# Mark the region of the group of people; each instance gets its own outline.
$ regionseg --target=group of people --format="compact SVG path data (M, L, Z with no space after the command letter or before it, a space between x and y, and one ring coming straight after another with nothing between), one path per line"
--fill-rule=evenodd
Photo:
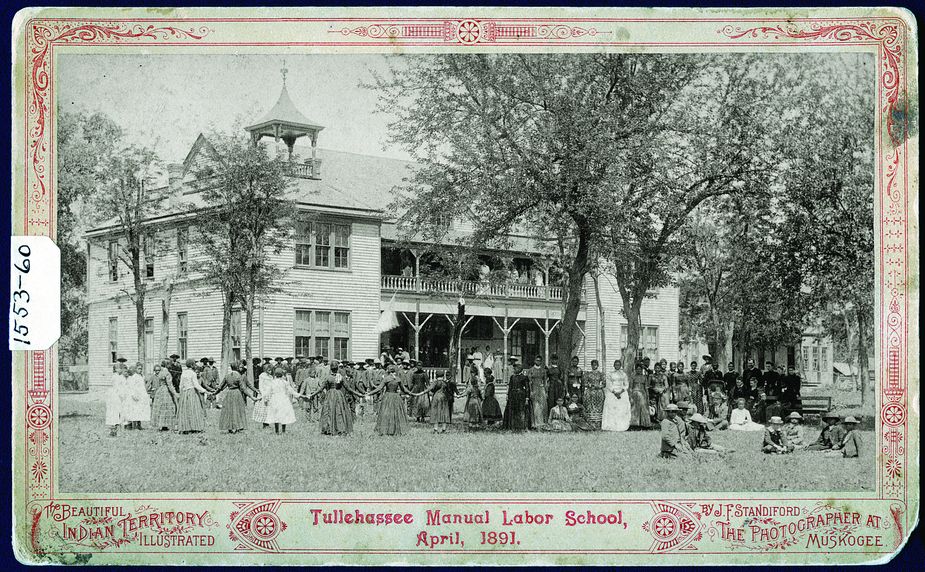
M823 418L825 424L816 440L810 443L806 440L801 413L794 411L787 416L787 424L780 416L772 416L767 426L762 428L764 435L761 445L761 451L766 454L788 454L798 450L821 451L827 457L856 458L860 455L861 442L858 430L859 421L853 415L843 419L833 412L826 413ZM665 407L666 417L660 421L661 435L660 455L665 458L675 459L698 453L715 454L727 453L734 450L714 443L709 433L714 429L713 423L692 407L682 409L673 403Z

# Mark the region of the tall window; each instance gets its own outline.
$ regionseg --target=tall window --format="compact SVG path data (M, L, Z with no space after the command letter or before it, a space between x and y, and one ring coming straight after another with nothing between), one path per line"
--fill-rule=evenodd
M118 357L118 318L114 317L109 317L109 343L110 363L115 364Z
M153 232L143 235L143 254L145 273L145 279L154 279L155 257L155 241Z
M178 352L181 360L186 360L188 356L188 315L185 311L177 314L177 328Z
M642 326L638 346L638 357L649 357L653 362L658 361L659 347L658 326ZM628 343L628 326L624 324L621 328L621 337L622 349L625 350Z
M295 346L295 354L305 356L314 355L311 344L312 326L311 322L312 312L304 310L296 310L294 326Z
M329 267L330 262L331 224L317 224L315 227L315 266L322 267Z
M118 281L119 276L118 261L118 244L115 240L108 243L108 270L109 280L112 282Z
M825 372L829 370L828 357L828 347L821 347L821 370L819 371Z
M234 360L240 361L241 357L241 310L232 310L231 315L230 334L232 351Z
M178 227L177 232L177 246L178 268L179 273L184 274L188 271L188 239L189 231L188 227Z
M817 372L820 370L820 348L817 346L812 346L812 371Z
M317 355L336 360L345 360L350 358L350 313L346 312L296 309L294 324L294 346L296 354L307 355Z
M333 354L335 359L342 360L348 359L349 351L350 329L350 313L338 312L334 314L334 341Z
M315 312L315 351L316 355L321 356L327 360L330 356L330 345L331 323L329 312Z
M347 224L301 222L296 225L295 238L295 265L312 266L322 268L346 269L350 267L350 242L351 226Z
M144 323L145 347L147 356L146 361L151 362L156 361L154 358L155 354L154 327L154 322L153 318L145 318Z

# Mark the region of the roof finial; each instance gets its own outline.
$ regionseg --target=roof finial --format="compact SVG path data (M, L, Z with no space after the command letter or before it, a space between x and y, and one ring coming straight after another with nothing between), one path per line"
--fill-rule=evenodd
M286 64L284 59L281 70L283 85L284 88L286 85L286 76L289 70L287 69Z

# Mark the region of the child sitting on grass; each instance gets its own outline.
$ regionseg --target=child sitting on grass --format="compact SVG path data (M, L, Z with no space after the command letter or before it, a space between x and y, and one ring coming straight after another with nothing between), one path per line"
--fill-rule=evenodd
M783 429L783 422L780 417L775 416L770 419L769 425L766 429L762 446L762 451L767 454L786 454L793 452L793 447L789 442L786 434Z
M805 450L816 451L827 451L832 449L841 443L846 433L844 427L839 424L840 416L833 412L828 412L823 415L823 420L826 425L815 442L807 446Z
M793 447L793 448L798 450L806 448L804 429L801 423L802 417L799 412L793 411L788 417L789 422L785 429L785 433L789 442Z
M714 444L708 432L710 429L710 420L697 412L690 418L692 433L692 448L695 453L717 454L729 452L733 452L733 450Z
M752 421L751 414L745 406L746 400L743 398L738 398L736 408L731 413L729 423L729 430L746 431L760 431L764 429L764 426Z
M846 433L840 444L839 444L830 451L825 453L826 456L831 457L858 458L862 443L858 429L859 421L854 416L847 416L843 422Z
M568 410L563 404L564 400L562 396L556 397L556 405L550 410L548 418L548 423L542 427L543 430L557 432L566 432L572 430L571 421Z

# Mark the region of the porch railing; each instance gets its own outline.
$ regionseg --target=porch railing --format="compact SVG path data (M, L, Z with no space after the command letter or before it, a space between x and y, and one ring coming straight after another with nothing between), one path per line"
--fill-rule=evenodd
M564 287L555 285L541 285L495 282L488 282L427 278L411 276L382 275L382 289L389 291L474 296L485 297L542 300L562 300L565 291Z

